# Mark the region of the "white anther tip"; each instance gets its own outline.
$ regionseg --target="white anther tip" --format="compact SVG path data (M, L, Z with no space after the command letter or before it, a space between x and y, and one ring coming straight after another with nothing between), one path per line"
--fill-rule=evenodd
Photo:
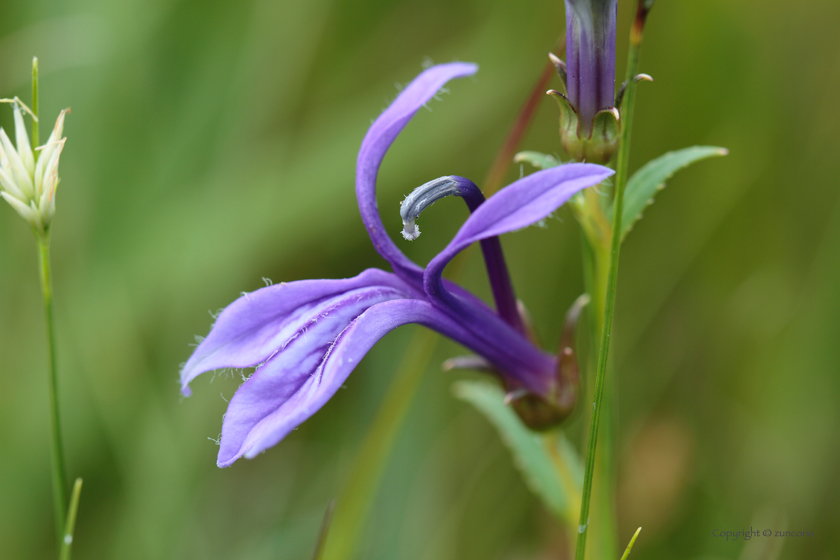
M420 233L419 227L417 227L415 222L413 220L402 223L404 227L401 233L404 238L409 241L412 241L419 237Z

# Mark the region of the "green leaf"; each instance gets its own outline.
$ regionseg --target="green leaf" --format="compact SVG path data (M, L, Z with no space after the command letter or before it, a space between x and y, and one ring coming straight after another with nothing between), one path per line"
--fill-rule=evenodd
M546 169L558 166L562 163L556 157L538 152L534 151L524 151L516 154L514 158L514 163L528 163L540 169Z
M678 171L693 163L710 157L727 155L728 151L724 148L707 146L695 146L667 153L647 163L630 178L627 184L624 197L624 207L622 219L622 239L627 235L636 221L640 219L645 208L652 203L656 193L664 188L666 182ZM612 207L607 218L612 219Z
M498 430L502 440L512 453L515 465L522 474L527 485L544 503L547 508L558 517L573 525L577 524L577 518L583 469L578 456L562 435L558 438L556 432L541 435L529 430L510 407L504 403L504 392L496 385L488 382L463 380L453 384L453 392L459 398L475 406Z
M329 503L326 510L319 533L318 538L313 556L313 560L322 560L323 556L324 547L329 531L335 504L335 499L332 499Z
M637 538L639 534L643 527L639 527L634 534L631 539L624 553L621 558L621 560L627 560Z
M78 507L82 485L82 478L76 478L72 492L62 540L61 539L59 560L70 560Z

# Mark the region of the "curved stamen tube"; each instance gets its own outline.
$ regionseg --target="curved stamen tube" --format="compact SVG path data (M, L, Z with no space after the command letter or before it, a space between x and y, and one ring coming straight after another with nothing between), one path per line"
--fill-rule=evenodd
M444 176L428 182L418 187L402 201L400 212L404 228L402 232L403 237L408 240L416 239L420 233L415 221L424 210L439 200L451 196L457 196L463 199L472 213L486 200L479 188L470 180L457 176ZM502 319L521 333L525 334L525 330L517 308L516 299L502 250L500 240L496 235L480 242L497 311Z
M458 184L452 177L444 176L428 182L414 189L401 203L400 212L404 228L401 235L407 240L414 240L421 234L416 224L416 220L424 210L440 199L450 196L461 196Z

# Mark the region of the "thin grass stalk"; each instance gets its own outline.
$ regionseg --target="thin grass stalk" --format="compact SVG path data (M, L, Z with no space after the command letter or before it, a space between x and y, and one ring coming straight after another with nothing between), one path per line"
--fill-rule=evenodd
M60 423L56 345L53 304L53 293L49 251L50 239L50 234L48 230L42 234L38 234L37 240L39 259L40 278L45 316L49 363L49 387L50 409L51 443L51 472L56 530L59 546L61 546L66 519L67 496L65 466Z
M589 524L589 517L598 435L605 391L605 382L615 302L622 229L621 225L624 189L627 181L630 145L636 88L633 78L637 73L645 20L651 4L652 0L639 0L636 18L631 33L627 69L627 87L621 115L622 119L621 142L619 149L614 196L612 235L610 251L610 259L603 324L599 345L593 404L586 460L576 552L576 560L584 560Z
M63 536L61 542L59 560L70 560L75 528L77 513L82 486L82 478L77 478L75 481L68 511L66 524L63 530Z

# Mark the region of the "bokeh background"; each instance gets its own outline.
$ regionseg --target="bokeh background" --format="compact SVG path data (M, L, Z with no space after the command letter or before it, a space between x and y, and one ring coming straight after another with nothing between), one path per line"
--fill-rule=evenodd
M563 2L357 0L205 1L5 0L0 19L0 96L29 98L30 57L41 58L42 136L60 109L69 106L53 248L65 444L70 475L85 478L74 550L77 559L308 559L326 506L340 490L415 329L409 326L392 333L374 349L330 404L270 452L222 471L214 466L222 415L241 379L207 374L193 383L194 397L181 399L176 376L197 335L207 334L213 312L269 279L341 278L384 263L373 251L354 206L353 180L356 150L371 121L427 61L477 61L482 69L475 78L457 81L409 126L387 157L380 178L380 208L392 233L399 231L398 201L415 186L446 173L482 178L563 28ZM657 80L640 86L631 166L692 143L726 146L732 155L699 164L674 178L624 244L614 354L619 378L620 541L644 525L633 558L758 559L763 551L712 536L712 532L762 527L813 532L813 537L777 539L782 558L839 558L840 444L840 193L838 187L840 48L836 35L840 6L835 0L709 0L698 2L659 1L650 17L641 68ZM448 341L439 346L398 437L364 534L359 559L563 559L563 534L522 482L506 450L485 418L450 394L455 374L440 372L439 362L463 351ZM0 558L52 558L53 538L48 446L47 367L34 238L6 204L0 206ZM582 290L578 229L567 210L546 225L510 235L503 240L516 286L546 342L556 339L564 310ZM440 203L422 219L424 235L404 250L424 263L448 241L466 215L458 203ZM521 148L557 153L556 105L545 99ZM471 260L463 280L470 288L487 295L480 259ZM619 65L622 71L631 5L620 0ZM0 106L0 125L12 127L11 111ZM572 440L580 439L580 419L567 428Z

